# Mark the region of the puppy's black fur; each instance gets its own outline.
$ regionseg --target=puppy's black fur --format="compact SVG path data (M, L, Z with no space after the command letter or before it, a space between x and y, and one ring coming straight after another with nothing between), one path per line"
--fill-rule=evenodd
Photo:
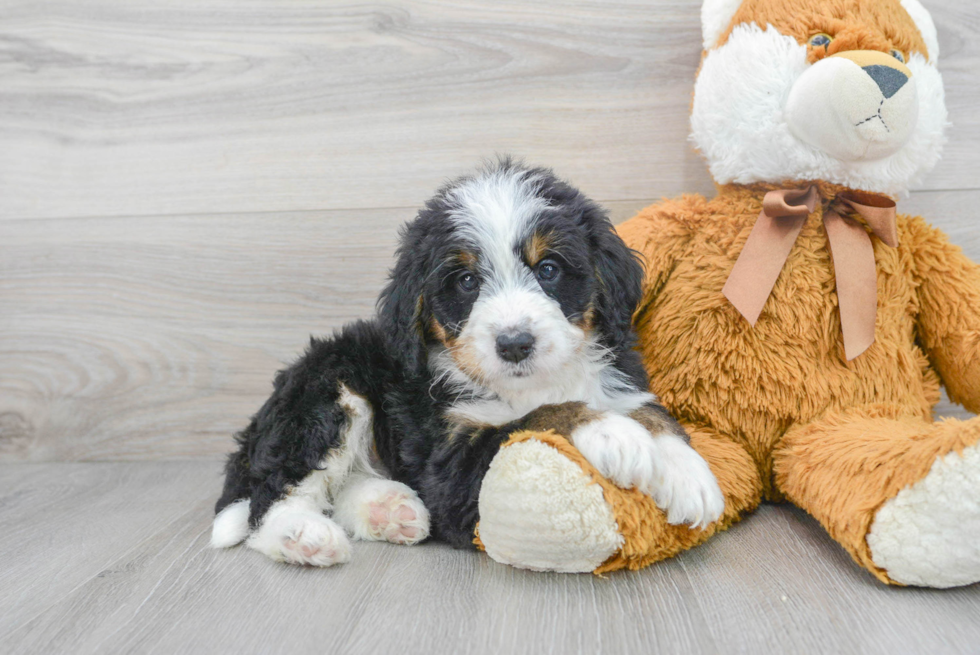
M215 508L217 512L238 499L251 499L249 523L255 529L270 506L321 464L327 452L339 446L347 416L338 402L340 383L367 400L374 412L374 445L378 457L392 478L415 488L431 514L432 535L457 547L472 547L481 484L491 461L509 435L532 422L535 412L501 427L453 425L445 416L459 395L442 379L434 378L428 367L429 349L440 345L430 326L434 320L452 332L464 321L472 301L445 280L455 280L448 269L462 247L448 215L455 209L450 192L460 181L445 186L404 229L390 281L379 298L377 319L350 324L328 339L312 339L306 354L276 376L273 394L236 438L240 449L228 459L224 491ZM604 210L547 170L523 168L505 159L496 168L540 178L538 193L548 199L548 208L536 221L559 236L561 256L569 279L545 291L559 302L568 320L579 320L590 310L599 342L609 350L610 360L637 390L646 391L648 382L634 345L631 317L640 297L642 271L637 259L614 232Z

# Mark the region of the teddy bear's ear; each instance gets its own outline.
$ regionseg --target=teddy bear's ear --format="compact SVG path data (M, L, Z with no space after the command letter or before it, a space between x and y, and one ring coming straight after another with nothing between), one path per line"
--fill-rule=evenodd
M721 36L728 28L735 14L741 5L743 0L704 0L701 11L701 18L703 41L703 47L706 52L715 46Z
M921 35L926 45L928 52L928 61L934 65L939 56L939 46L937 32L935 25L930 14L918 0L901 0L901 4L906 11L913 20Z

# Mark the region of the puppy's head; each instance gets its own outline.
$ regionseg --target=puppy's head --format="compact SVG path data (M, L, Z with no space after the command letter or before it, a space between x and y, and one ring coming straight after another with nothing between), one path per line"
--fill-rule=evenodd
M936 66L939 46L931 16L917 0L705 0L701 11L705 53L695 88L692 118L692 138L706 158L718 183L782 182L792 180L824 180L863 190L896 195L904 192L934 166L940 156L947 117L941 76Z
M632 346L631 316L639 300L642 270L636 258L616 234L602 209L548 170L528 168L504 159L474 176L461 178L443 188L404 230L395 268L379 302L380 315L402 359L415 371L423 370L431 352L484 390L512 392L553 383L553 376L572 372L575 365Z

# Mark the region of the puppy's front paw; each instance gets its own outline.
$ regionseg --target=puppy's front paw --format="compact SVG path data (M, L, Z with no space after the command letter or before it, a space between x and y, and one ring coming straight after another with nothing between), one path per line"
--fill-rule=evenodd
M266 516L262 524L249 540L248 545L275 560L290 563L325 567L350 561L350 543L343 529L329 518L320 513L308 509L278 508L274 507Z
M635 487L651 496L659 473L652 436L640 423L620 414L608 413L598 420L579 426L572 434L570 439L586 459L604 476L619 486L625 488Z
M666 434L654 438L660 464L661 475L652 495L657 505L666 511L669 523L674 524L688 523L695 528L704 528L718 519L724 510L724 498L716 479L704 459L691 447L676 435Z
M628 417L611 413L598 420L581 426L572 433L572 441L586 459L602 474L620 487L627 488L634 487L650 496L667 514L668 522L672 524L688 523L693 527L705 527L719 518L724 508L724 499L716 480L703 458L679 437L669 433L653 436L638 422Z

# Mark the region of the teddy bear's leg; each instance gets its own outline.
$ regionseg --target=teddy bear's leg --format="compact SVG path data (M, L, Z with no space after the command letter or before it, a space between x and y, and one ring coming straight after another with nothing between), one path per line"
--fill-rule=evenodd
M855 560L884 582L946 588L980 581L980 417L965 421L949 420L932 424L892 406L877 405L853 408L789 430L774 453L775 481L780 493L815 517Z
M512 436L491 463L480 494L479 542L494 560L524 568L570 572L604 572L624 568L639 569L703 542L718 530L726 528L743 513L758 505L763 490L756 464L740 445L710 429L687 426L692 445L709 464L724 494L726 506L721 518L703 530L669 524L664 513L650 497L634 489L621 489L602 477L593 466L563 437L552 432L523 431Z
M551 431L541 432L528 430L511 436L494 458L483 480L479 501L478 545L494 560L520 568L564 572L587 572L593 570L620 550L624 542L613 507L606 499L599 474L589 469L589 464L565 438Z
M741 444L712 428L701 425L683 424L690 437L690 444L707 462L717 480L725 499L725 508L720 518L703 530L691 529L686 526L669 524L663 511L648 497L633 490L625 490L610 486L606 496L621 499L613 502L625 542L619 553L596 569L597 573L624 568L635 570L672 556L702 543L715 533L726 529L761 502L763 485L756 462Z

